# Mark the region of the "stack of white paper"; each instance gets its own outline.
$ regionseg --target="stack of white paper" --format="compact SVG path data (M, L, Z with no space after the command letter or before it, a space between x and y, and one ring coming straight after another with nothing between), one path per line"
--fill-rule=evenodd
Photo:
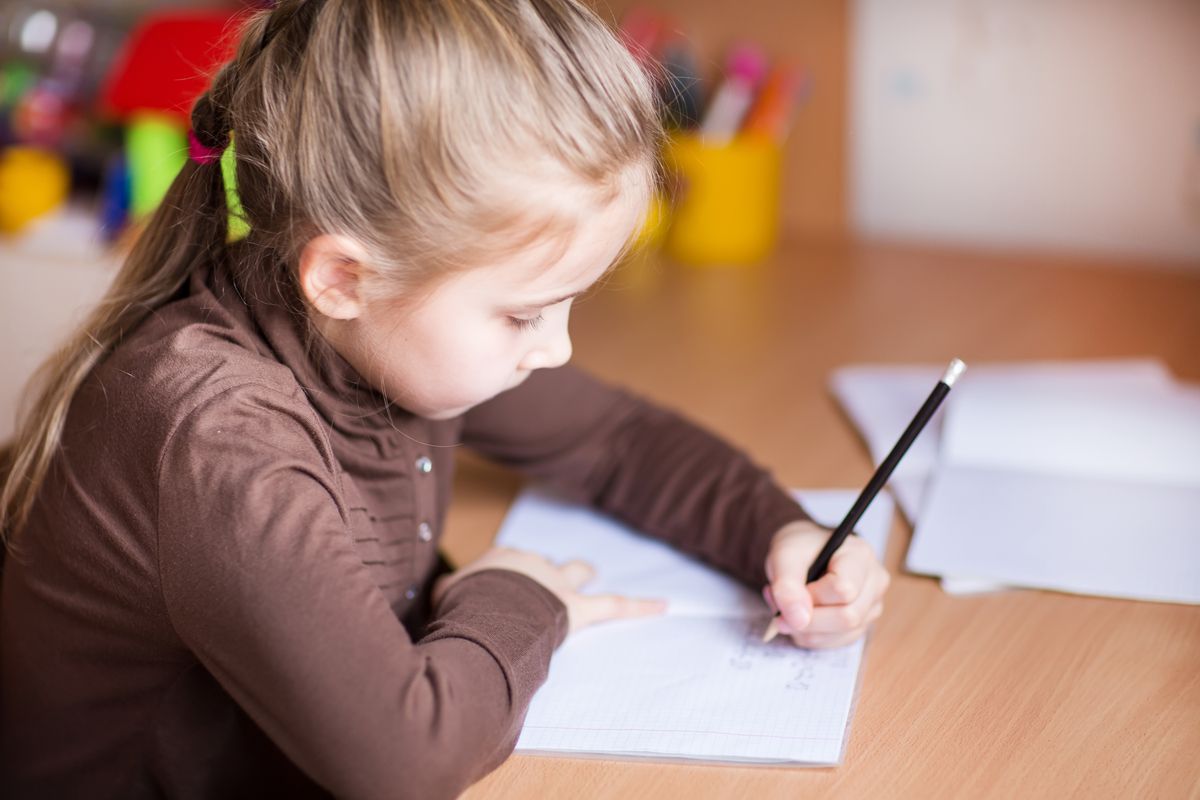
M521 752L772 763L831 764L840 762L856 690L864 641L837 650L813 651L800 649L784 636L767 645L760 640L771 616L759 593L654 540L644 538L603 515L529 491L518 499L497 537L498 544L540 553L557 562L581 557L596 566L597 578L586 590L668 599L669 611L664 617L607 623L575 633L553 657L548 680L532 701L517 747ZM803 492L800 499L816 520L836 526L858 494L852 491ZM857 530L882 555L892 513L891 498L880 495L864 515Z
M975 589L1005 584L1142 599L1200 603L1200 390L1177 385L1157 361L972 366L945 403L941 425L926 430L924 446L895 487L915 528L907 564L912 571L942 576L947 590ZM905 402L910 416L937 379L938 367L922 368L850 368L835 375L834 390L870 444L873 456L880 461L906 421L889 431Z

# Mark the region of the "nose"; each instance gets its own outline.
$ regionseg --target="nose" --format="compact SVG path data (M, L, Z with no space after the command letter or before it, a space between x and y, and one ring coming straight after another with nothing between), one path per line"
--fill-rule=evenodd
M528 352L522 364L523 368L529 370L559 367L567 363L571 358L573 350L565 314L561 319L555 320L535 347Z
M547 348L548 362L547 366L551 368L565 365L570 359L573 353L573 348L567 325L563 324L560 333L555 334Z

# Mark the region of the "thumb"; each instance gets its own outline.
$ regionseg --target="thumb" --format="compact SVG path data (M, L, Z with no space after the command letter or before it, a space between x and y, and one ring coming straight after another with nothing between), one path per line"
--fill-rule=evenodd
M802 630L807 626L812 618L813 606L813 599L806 586L794 577L784 577L772 584L771 589L772 594L785 620L794 631Z

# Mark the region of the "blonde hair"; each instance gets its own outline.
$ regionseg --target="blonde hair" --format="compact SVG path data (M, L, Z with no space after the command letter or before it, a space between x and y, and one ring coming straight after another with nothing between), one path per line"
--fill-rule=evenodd
M250 234L231 263L240 274L286 282L296 298L294 264L300 246L318 233L349 234L367 249L379 291L399 296L443 273L471 265L498 246L519 246L532 214L502 190L514 177L535 177L548 164L608 197L634 187L647 194L656 174L656 155L661 135L651 82L601 19L576 0L282 0L275 9L249 18L236 57L221 70L193 108L192 123L198 140L222 149L236 131L236 187ZM71 400L93 367L154 310L175 297L192 271L233 254L226 244L228 212L220 164L188 162L175 180L101 302L67 344L44 364L35 379L36 399L23 416L15 440L0 452L0 532L9 548L23 526L58 448Z

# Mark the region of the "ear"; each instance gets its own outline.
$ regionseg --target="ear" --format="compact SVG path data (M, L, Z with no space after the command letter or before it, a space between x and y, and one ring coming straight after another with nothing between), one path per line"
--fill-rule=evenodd
M312 239L302 249L299 259L299 278L301 290L311 305L321 314L332 319L349 320L359 317L365 305L360 295L360 287L368 264L366 250L354 240L341 235L323 234Z

